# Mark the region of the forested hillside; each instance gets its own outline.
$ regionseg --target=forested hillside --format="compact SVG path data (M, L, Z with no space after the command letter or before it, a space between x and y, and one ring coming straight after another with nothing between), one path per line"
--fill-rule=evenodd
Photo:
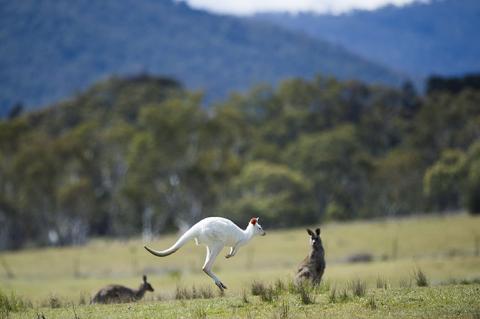
M374 11L357 11L341 15L318 15L310 13L305 13L296 15L282 14L266 14L257 16L262 20L267 20L291 30L302 31L312 36L327 40L340 45L366 58L383 64L395 70L402 71L414 78L423 78L432 74L455 75L480 71L480 41L478 41L478 31L480 27L480 2L476 0L434 0L426 2L419 2L401 7L390 6Z
M128 0L106 1L84 0L69 1L45 0L28 0L16 1L0 0L0 116L7 114L14 104L21 103L28 108L36 107L58 101L86 88L94 82L112 75L129 75L143 72L173 76L192 89L205 90L208 101L225 97L233 90L243 90L259 82L274 83L289 76L311 77L318 72L340 78L397 84L402 81L401 77L385 68L354 55L334 45L268 24L227 16L214 15L187 7L184 3L170 0Z
M172 79L144 76L113 78L99 83L71 100L0 122L0 248L14 248L29 245L85 243L89 236L124 236L157 234L190 224L204 216L224 215L242 224L252 216L261 216L264 225L270 227L287 227L332 219L341 220L382 216L398 216L422 212L452 210L466 208L472 212L480 212L480 90L472 88L450 91L437 84L428 96L418 96L410 84L400 89L371 85L353 81L344 82L318 76L311 80L293 79L282 82L278 89L260 85L244 95L235 95L224 102L208 108L203 108L201 95L186 90Z

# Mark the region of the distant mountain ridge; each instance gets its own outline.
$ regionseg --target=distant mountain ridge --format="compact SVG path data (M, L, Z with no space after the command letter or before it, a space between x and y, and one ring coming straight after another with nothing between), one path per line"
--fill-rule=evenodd
M18 1L0 0L0 116L4 115L16 102L22 102L29 108L47 104L66 98L84 89L94 82L112 75L128 75L144 73L174 77L189 88L205 90L207 99L212 100L224 97L233 90L241 90L260 82L275 83L283 78L292 76L309 77L319 73L345 79L354 79L398 85L404 78L388 69L359 57L336 45L259 21L212 14L189 8L185 3L166 0L127 0L105 1L84 0L68 1L46 0L26 0Z
M395 70L404 72L416 78L420 79L432 74L449 75L458 75L480 71L480 43L478 35L480 28L480 0L433 0L427 3L415 3L401 7L389 6L373 11L354 11L347 14L337 15L322 15L311 13L304 13L296 15L271 13L257 15L256 19L265 20L294 31L301 31L311 36L327 40L342 46L353 52L373 61L378 62Z

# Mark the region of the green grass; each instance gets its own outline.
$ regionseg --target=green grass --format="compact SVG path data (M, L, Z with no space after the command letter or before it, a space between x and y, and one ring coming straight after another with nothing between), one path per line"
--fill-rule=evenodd
M10 313L24 311L29 308L32 308L32 304L28 301L25 300L17 296L13 293L9 295L4 293L0 290L0 318L8 317Z
M108 305L67 306L55 309L47 308L37 309L33 308L23 312L13 313L12 318L35 318L38 313L49 319L62 318L95 318L230 318L350 318L415 318L419 317L434 318L477 318L480 314L480 285L461 285L439 286L428 288L397 288L385 290L373 289L368 290L366 296L360 297L351 296L345 301L332 303L328 298L327 294L317 294L314 303L304 304L299 300L298 295L286 292L280 296L277 302L262 301L260 297L249 296L249 303L244 303L241 296L235 296L212 299L198 299L185 301L171 300L159 302L143 302L126 304Z
M26 311L11 312L10 316L22 318L36 318L37 313L43 313L46 318L75 318L72 305L79 318L169 318L184 317L193 318L214 317L267 318L302 318L319 314L325 317L401 317L430 316L430 312L420 309L430 309L432 316L478 318L479 308L471 302L473 297L479 299L480 257L475 255L475 240L480 234L480 218L461 214L448 216L435 216L387 221L343 223L330 223L322 226L322 237L326 251L327 267L324 278L327 283L323 289L304 292L311 294L302 296L296 291L287 292L288 281L292 280L296 267L308 252L308 237L304 229L284 230L267 230L268 236L256 238L232 259L218 258L214 270L229 289L222 298L218 296L217 288L201 270L206 249L190 243L173 255L165 258L154 257L143 250L144 243L140 240L118 241L95 240L84 247L35 249L0 254L0 288L7 295L13 292L34 305ZM107 284L116 283L132 287L139 286L143 272L147 275L156 292L147 294L145 300L136 304L101 306L83 306L98 289ZM375 256L372 263L345 263L346 257L358 253L367 253ZM176 236L166 236L147 244L158 249L166 248L175 241ZM266 296L251 296L252 281L263 283L267 289ZM180 289L187 296L202 296L202 291L209 299L195 299L173 300ZM419 269L428 281L428 287L417 287ZM4 263L8 265L11 274L1 267ZM335 298L331 299L331 290L335 290ZM52 304L57 304L59 308L52 309ZM207 292L211 288L212 296Z

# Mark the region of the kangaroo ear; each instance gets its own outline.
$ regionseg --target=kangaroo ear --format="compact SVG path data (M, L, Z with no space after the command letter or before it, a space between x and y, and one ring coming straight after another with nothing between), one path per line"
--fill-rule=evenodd
M147 276L145 275L143 275L143 282L146 283L147 281Z
M317 236L320 235L320 228L317 228L316 231Z
M252 218L250 221L251 224L254 225L257 223L257 218Z
M314 235L313 231L307 228L306 230L307 232L310 236L314 236Z

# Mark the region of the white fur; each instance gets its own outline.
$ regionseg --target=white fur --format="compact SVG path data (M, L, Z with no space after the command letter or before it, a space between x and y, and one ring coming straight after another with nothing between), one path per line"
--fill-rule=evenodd
M231 221L227 219L219 217L209 217L200 221L194 225L181 236L174 245L167 249L162 251L156 251L145 246L146 250L158 257L165 257L175 252L189 241L194 239L198 245L205 245L207 249L206 259L203 267L203 271L214 280L215 284L222 290L227 288L211 270L215 259L224 247L230 247L230 252L224 257L229 258L234 256L240 247L246 244L256 235L265 235L264 231L258 222L252 223L253 218L244 231ZM257 217L254 221L258 221Z

